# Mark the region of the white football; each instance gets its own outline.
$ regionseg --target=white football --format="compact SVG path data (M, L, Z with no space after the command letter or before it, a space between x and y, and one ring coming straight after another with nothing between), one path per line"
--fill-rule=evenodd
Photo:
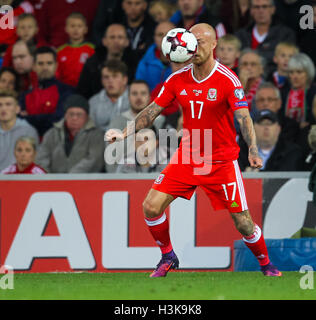
M197 40L193 33L183 28L174 28L168 32L162 41L162 51L165 57L166 57L172 61L182 63L187 61L193 56L197 49Z

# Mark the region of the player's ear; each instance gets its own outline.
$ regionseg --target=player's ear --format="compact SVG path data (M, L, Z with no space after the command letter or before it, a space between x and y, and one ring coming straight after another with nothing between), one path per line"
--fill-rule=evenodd
M213 40L212 46L212 50L214 50L217 46L217 40Z

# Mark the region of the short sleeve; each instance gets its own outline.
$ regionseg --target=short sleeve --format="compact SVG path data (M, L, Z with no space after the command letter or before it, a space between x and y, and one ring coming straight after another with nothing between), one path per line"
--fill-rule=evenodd
M173 78L168 78L164 83L160 91L154 101L155 103L161 107L165 108L169 106L173 101L176 98L175 95L173 88L174 86L172 85L173 81Z
M244 108L248 108L248 104L243 87L241 86L236 87L232 85L230 86L228 86L228 103L231 109L234 111L238 109Z

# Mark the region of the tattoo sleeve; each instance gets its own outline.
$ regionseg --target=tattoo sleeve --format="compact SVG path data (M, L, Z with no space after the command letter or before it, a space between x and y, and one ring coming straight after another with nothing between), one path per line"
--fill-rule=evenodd
M256 156L258 155L258 151L255 132L252 120L249 113L248 109L242 108L244 109L239 109L234 112L234 114L236 118L239 123L241 132L243 137L249 148L249 153L252 155Z
M145 109L140 112L135 119L133 125L127 126L124 131L124 133L126 137L134 133L134 129L136 132L142 129L150 127L153 123L157 116L161 113L164 108L161 107L154 102L150 103Z

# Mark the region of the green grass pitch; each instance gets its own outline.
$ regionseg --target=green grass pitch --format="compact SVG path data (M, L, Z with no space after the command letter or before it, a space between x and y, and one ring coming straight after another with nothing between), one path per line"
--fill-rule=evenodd
M316 288L303 290L300 286L300 280L305 275L298 272L283 272L283 276L279 278L264 277L260 272L176 272L170 272L166 278L160 278L152 279L148 277L149 273L41 273L32 274L14 273L14 289L0 289L0 299L22 299L33 300L68 299L75 300L79 299L110 300L154 300L158 299L167 300L230 300L285 299L316 299Z

